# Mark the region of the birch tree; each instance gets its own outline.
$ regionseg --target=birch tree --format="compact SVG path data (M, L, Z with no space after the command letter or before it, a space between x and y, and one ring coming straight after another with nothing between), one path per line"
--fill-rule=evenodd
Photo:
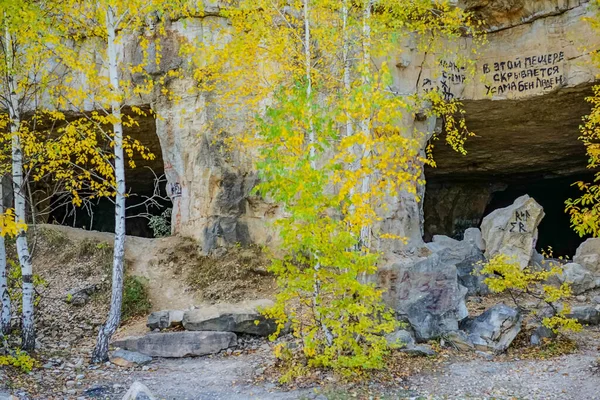
M44 64L51 58L44 44L49 32L46 3L30 1L7 1L1 1L2 14L0 20L2 25L0 49L0 109L6 110L8 129L10 134L11 150L10 157L15 219L20 223L16 236L16 247L22 274L22 349L28 351L33 350L35 346L33 273L25 228L27 220L27 187L24 175L24 154L21 134L28 129L25 119L26 113L31 113L38 108L53 77L53 70ZM0 266L6 266L6 250L0 250ZM0 243L3 249L5 243Z
M100 329L92 356L93 363L108 360L108 348L110 339L120 324L122 300L126 223L126 206L127 188L125 180L126 156L131 156L136 150L146 157L152 157L140 143L124 136L123 128L137 123L132 116L123 114L122 110L127 101L151 93L157 84L146 72L148 66L155 68L160 61L160 36L165 34L164 25L165 19L175 11L185 13L185 7L179 8L177 1L159 0L103 0L92 2L70 0L60 3L58 11L64 18L63 33L65 41L76 45L63 46L59 52L62 62L74 72L72 80L60 90L59 108L74 109L83 115L81 124L88 124L87 128L95 130L109 141L112 147L111 164L114 174L114 182L110 182L110 194L114 198L115 212L115 231L110 311L107 319ZM123 49L127 41L138 44L144 59L139 63L125 63ZM156 51L152 60L148 49L151 43ZM141 115L146 115L141 109L133 106L132 110ZM134 74L138 80L134 84ZM128 163L133 166L133 160Z

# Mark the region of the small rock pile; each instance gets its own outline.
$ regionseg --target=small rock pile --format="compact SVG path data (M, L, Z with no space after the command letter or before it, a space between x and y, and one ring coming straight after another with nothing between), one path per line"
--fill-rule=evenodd
M276 323L260 314L261 309L273 304L268 299L249 302L234 304L223 304L185 311L173 310L165 310L152 313L148 318L147 326L153 331L143 336L130 337L113 342L113 346L121 348L111 354L111 361L116 364L124 366L141 365L150 361L152 357L178 358L190 356L202 356L216 353L238 345L238 338L236 334L246 334L260 336L267 336L276 331ZM166 329L181 327L185 330L179 331L161 332Z

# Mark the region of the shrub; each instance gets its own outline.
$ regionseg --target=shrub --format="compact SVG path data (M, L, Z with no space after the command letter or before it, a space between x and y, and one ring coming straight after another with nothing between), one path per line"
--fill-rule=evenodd
M503 254L499 254L483 264L480 274L489 275L484 281L491 291L497 293L508 292L519 309L526 309L518 300L519 296L525 294L549 305L555 312L553 316L540 318L542 324L556 333L570 331L576 332L582 329L581 325L575 319L566 317L570 312L570 307L566 304L559 305L562 301L571 296L571 289L569 283L563 283L559 287L546 283L548 279L557 275L562 275L562 267L557 263L550 263L547 269L536 271L529 267L522 269L514 259Z
M148 226L153 230L154 236L157 238L171 236L171 222L172 208L168 208L159 216L152 216L148 222Z
M26 352L18 349L14 353L8 355L0 356L0 366L11 366L18 369L24 373L30 373L34 367L37 366L37 361Z
M122 321L125 321L133 317L144 315L148 313L151 308L151 303L149 297L146 280L144 278L136 276L126 276L124 280L123 290L122 315Z

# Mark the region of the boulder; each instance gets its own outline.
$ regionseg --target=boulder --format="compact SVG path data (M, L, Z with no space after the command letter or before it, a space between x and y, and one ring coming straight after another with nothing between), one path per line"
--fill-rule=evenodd
M389 345L398 345L402 348L416 344L412 334L408 331L402 329L386 335L386 339Z
M440 257L442 262L449 265L455 265L457 269L459 283L468 289L467 295L477 295L488 294L489 290L484 281L486 277L478 274L482 267L480 263L485 260L482 252L478 246L466 240L460 241L441 235L434 235L432 243L427 243L427 247L432 251L436 252Z
M492 351L497 353L504 352L510 345L521 329L522 321L522 317L518 310L509 307L501 303L494 306L475 318L471 318L464 320L461 324L461 329L467 333L469 339L473 344L477 350L486 351Z
M538 235L538 226L544 216L543 208L531 197L525 195L516 199L511 206L495 210L484 218L481 224L482 237L485 243L485 257L489 259L499 254L504 254L511 257L523 268L529 265L533 255Z
M110 355L110 362L116 365L127 368L136 366L137 365L144 365L152 361L152 357L136 352L121 349L114 352Z
M459 321L467 317L468 313L466 308L465 299L468 290L459 284L456 266L451 264L449 266L437 252L428 257L417 260L409 260L394 263L391 267L394 274L390 286L389 301L401 319L405 320L413 327L417 341L426 341L440 336L446 332L457 330Z
M244 333L262 336L267 336L275 332L277 327L275 321L267 318L260 314L259 309L268 307L274 304L269 300L259 300L257 301L247 302L235 304L224 304L186 311L183 317L183 325L186 330L191 331L210 331L227 332Z
M472 245L479 249L481 252L485 251L485 243L484 243L481 230L478 228L471 227L466 229L463 237L463 241Z
M127 350L137 352L154 357L179 358L189 356L199 356L218 353L220 351L236 345L237 343L237 338L235 334L230 332L216 332L199 331L195 332L185 332L153 333L139 337L131 337L121 340L113 342L113 345Z
M184 311L176 310L164 310L151 313L148 317L147 323L147 327L152 330L157 329L161 330L173 327L179 326L182 324L184 313Z
M135 381L121 400L156 400L156 399L147 387L138 381Z
M588 269L577 263L569 263L563 266L563 273L560 277L560 281L570 283L573 294L578 295L597 287L600 282L600 280L591 273Z
M590 238L585 241L577 248L575 256L573 258L573 262L579 264L588 270L596 277L600 277L600 238Z
M593 306L589 305L590 306L576 306L572 307L570 313L566 315L569 318L573 318L582 324L592 325L596 325L600 324L600 305Z

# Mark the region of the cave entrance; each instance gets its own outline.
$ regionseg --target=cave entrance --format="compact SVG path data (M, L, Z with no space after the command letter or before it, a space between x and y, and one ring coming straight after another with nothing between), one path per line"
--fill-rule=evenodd
M573 256L577 247L586 238L581 238L571 229L569 218L564 211L564 200L580 196L579 190L571 184L581 180L589 182L593 181L593 175L587 168L587 159L584 146L578 139L582 116L589 114L590 106L584 99L592 93L592 84L585 84L522 100L488 100L464 101L467 125L477 136L470 138L466 144L467 155L461 156L444 144L436 144L433 154L438 168L426 168L427 184L424 205L424 238L427 242L437 233L460 239L467 227L479 227L483 217L496 209L511 205L518 196L526 194L532 197L544 208L545 216L540 224L537 246L538 251L552 247L555 255Z
M537 252L552 248L554 256L568 256L572 258L577 248L586 238L578 235L570 226L569 215L565 213L565 200L578 197L581 193L573 183L581 180L591 182L594 174L579 174L566 177L518 179L504 181L509 183L461 183L461 182L438 184L434 182L428 185L424 209L426 217L425 230L425 239L430 241L433 235L440 234L458 239L462 239L465 230L470 227L479 227L483 218L495 210L509 206L519 197L526 194L533 198L543 207L545 215L538 228Z
M134 154L135 169L126 164L126 184L129 195L126 201L127 212L126 231L127 235L146 237L155 237L155 232L150 223L152 217L158 218L158 223L162 222L163 234L170 230L170 215L169 211L172 207L172 203L167 194L162 153L159 139L156 133L156 126L154 116L148 112L146 116L140 116L126 109L125 113L130 115L138 122L138 126L124 127L124 134L140 141L155 156L154 160L145 160L138 154ZM69 202L64 202L59 206L53 208L47 219L47 223L53 223L85 229L106 232L115 232L114 204L109 198L101 198L87 203L82 207L75 207Z

